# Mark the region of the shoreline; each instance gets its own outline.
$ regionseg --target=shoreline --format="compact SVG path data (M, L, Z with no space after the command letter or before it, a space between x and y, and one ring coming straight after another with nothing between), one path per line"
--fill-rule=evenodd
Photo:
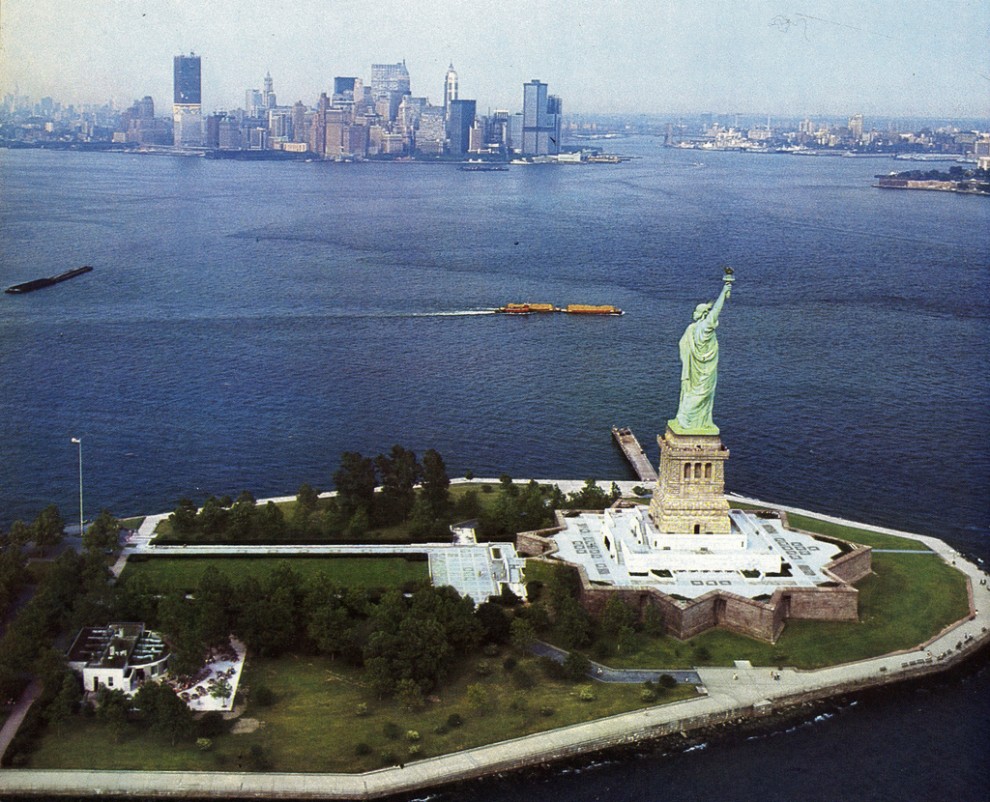
M736 663L736 668L698 668L702 684L698 697L561 728L361 774L246 773L1 769L0 793L25 797L88 795L243 799L247 797L295 799L386 799L522 771L557 770L575 759L584 765L596 755L617 755L649 749L663 749L664 743L696 744L776 727L789 717L805 720L815 707L846 697L880 693L912 683L927 683L935 676L952 676L980 658L986 659L990 645L990 587L981 583L987 572L938 538L869 525L731 494L733 498L920 541L967 576L970 614L915 648L870 659L813 670L759 667ZM140 529L151 535L146 526L162 516L147 516Z

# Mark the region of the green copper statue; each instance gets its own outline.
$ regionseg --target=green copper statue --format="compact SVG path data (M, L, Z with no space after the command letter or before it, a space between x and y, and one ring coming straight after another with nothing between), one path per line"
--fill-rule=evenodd
M735 276L731 268L725 268L724 285L719 297L712 303L699 304L694 311L694 322L688 326L679 342L679 348L682 364L680 398L676 418L667 423L676 434L719 435L719 430L712 420L713 403L717 377L718 355L718 344L715 332L722 307L730 295L730 288Z

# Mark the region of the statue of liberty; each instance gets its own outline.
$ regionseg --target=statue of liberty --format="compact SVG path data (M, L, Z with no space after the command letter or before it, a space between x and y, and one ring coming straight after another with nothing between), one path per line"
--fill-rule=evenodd
M717 377L718 355L718 344L715 332L723 305L730 295L730 288L735 276L731 268L725 268L724 287L717 299L712 303L699 304L695 309L692 323L688 325L679 343L679 350L682 363L680 396L677 416L667 423L676 434L719 435L719 430L712 420L713 403Z

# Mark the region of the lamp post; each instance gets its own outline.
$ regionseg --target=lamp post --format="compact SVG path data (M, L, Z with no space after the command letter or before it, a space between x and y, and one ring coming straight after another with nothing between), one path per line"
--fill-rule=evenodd
M81 539L83 535L83 477L82 454L82 442L81 438L72 437L70 441L78 446L79 483L79 520L80 524L79 533Z

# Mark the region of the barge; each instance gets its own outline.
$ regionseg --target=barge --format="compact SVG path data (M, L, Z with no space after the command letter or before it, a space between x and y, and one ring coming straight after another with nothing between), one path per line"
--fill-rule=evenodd
M4 293L11 294L23 294L54 285L94 270L91 266L85 265L54 276L36 279L11 286L6 289Z

